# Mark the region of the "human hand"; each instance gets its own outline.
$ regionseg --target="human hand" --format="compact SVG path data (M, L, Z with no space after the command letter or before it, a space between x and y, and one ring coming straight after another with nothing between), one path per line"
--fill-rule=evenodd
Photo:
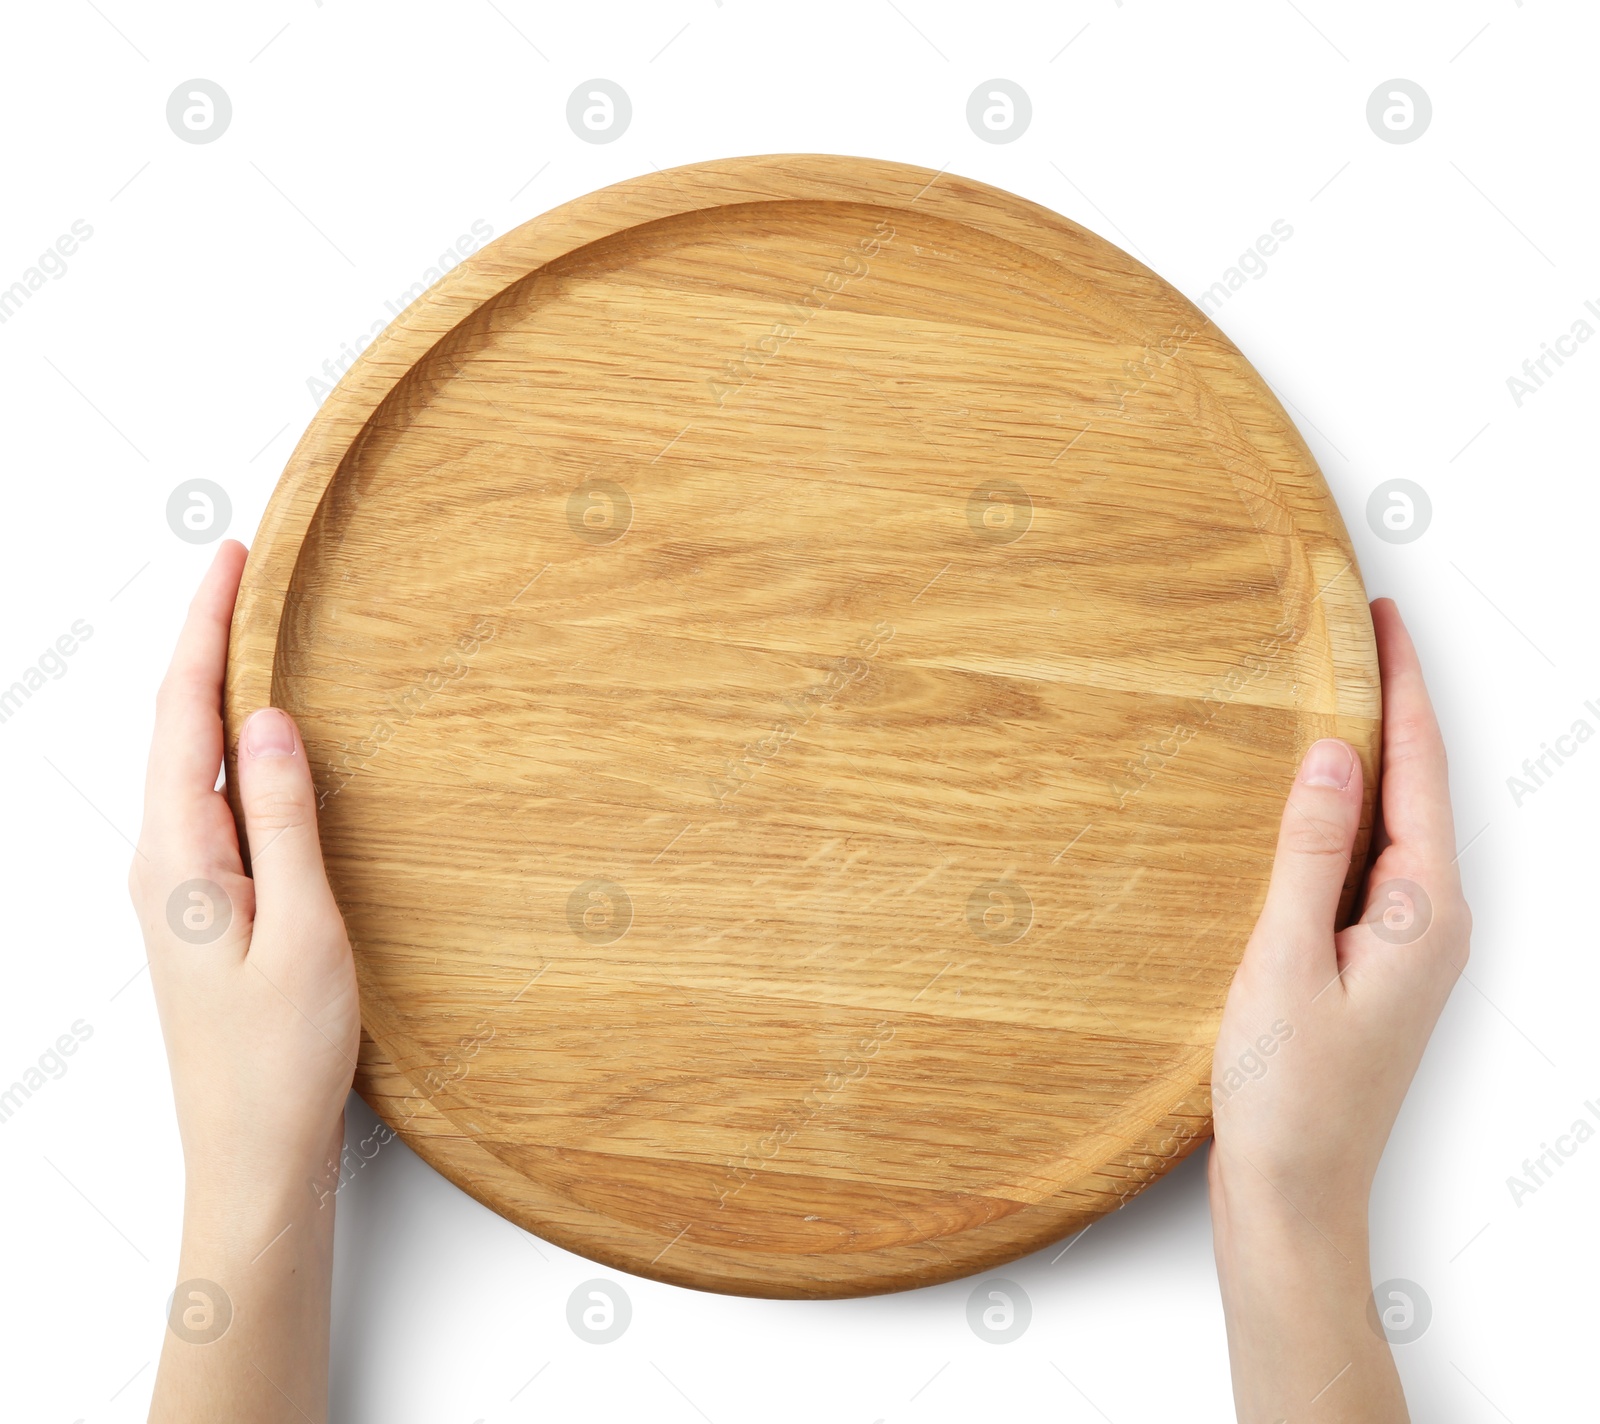
M1434 1025L1467 958L1471 919L1460 888L1443 744L1412 643L1392 601L1372 604L1384 698L1381 823L1361 921L1335 933L1335 917L1355 838L1362 802L1362 765L1344 742L1322 740L1310 749L1287 799L1269 894L1228 996L1213 1063L1214 1142L1208 1164L1214 1228L1241 1419L1404 1419L1406 1414L1386 1342L1368 1320L1367 1203L1382 1151ZM1343 1367L1339 1388L1311 1401Z
M198 1344L176 1329L168 1335L152 1418L188 1419L218 1408L231 1420L322 1415L326 1408L327 1298L331 1269L331 1194L314 1190L340 1154L344 1103L351 1085L359 1041L358 996L350 945L322 866L311 771L293 719L273 709L254 713L241 732L237 772L253 872L245 875L233 814L216 784L223 757L222 691L231 616L246 554L242 545L224 543L196 595L158 698L142 828L128 883L144 936L172 1078L187 1180L182 1279L219 1287L239 1328ZM287 1390L301 1397L289 1415Z
M144 934L171 1070L189 1183L225 1190L295 1170L303 1182L318 1172L340 1127L357 1054L359 1029L357 990L349 943L322 866L310 769L292 718L268 708L245 723L237 766L254 874L244 874L233 814L216 784L223 753L221 697L230 621L246 550L231 541L222 547L195 598L160 695L147 779L145 813L129 886Z

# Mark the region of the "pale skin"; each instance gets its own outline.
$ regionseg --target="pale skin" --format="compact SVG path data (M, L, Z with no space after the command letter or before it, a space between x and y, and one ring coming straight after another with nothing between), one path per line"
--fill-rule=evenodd
M326 1421L333 1219L344 1112L359 1046L358 996L349 940L323 870L311 770L293 720L271 708L255 713L242 730L237 772L252 868L247 876L228 802L215 788L223 752L221 701L228 631L246 551L231 541L221 547L194 600L158 700L141 836L130 874L171 1067L187 1182L177 1291L149 1417L160 1424ZM1425 934L1394 945L1360 925L1334 935L1334 919L1360 812L1361 772L1347 746L1331 744L1334 785L1317 785L1314 748L1289 796L1268 901L1233 984L1217 1045L1216 1140L1209 1160L1213 1221L1239 1418L1245 1424L1315 1421L1387 1424L1408 1418L1388 1345L1368 1324L1367 1200L1381 1151L1437 1016L1465 959L1470 920L1459 891L1442 746L1410 641L1391 603L1374 604L1385 695L1383 818L1387 842L1368 879L1373 887L1398 878L1424 885L1433 907ZM1292 1028L1237 1090L1221 1076L1277 1024ZM173 895L192 881L211 882L231 911L226 929L211 938L216 896Z
M1268 898L1231 988L1216 1048L1213 1073L1215 1136L1208 1165L1215 1246L1227 1326L1237 1412L1241 1424L1396 1424L1409 1418L1390 1347L1369 1318L1368 1200L1384 1146L1434 1025L1468 956L1471 919L1460 889L1444 747L1411 640L1391 600L1373 603L1384 703L1378 854L1367 875L1365 909L1356 924L1335 933L1335 918L1355 839L1362 798L1362 767L1344 742L1320 741L1309 750L1287 800ZM1423 888L1429 911L1401 887L1398 880ZM1388 913L1387 938L1373 928Z
M139 845L130 874L130 891L142 925L172 1075L187 1181L178 1282L212 1282L231 1301L232 1321L218 1340L199 1343L167 1330L150 1417L161 1424L227 1419L237 1424L326 1419L333 1218L328 1166L342 1150L344 1103L352 1082L359 1037L357 989L349 942L323 870L310 768L291 718L269 709L253 716L243 731L237 769L253 867L245 875L231 810L216 785L223 752L221 693L229 626L246 550L224 543L196 595L159 697ZM212 881L231 902L231 923L210 943L188 943L169 924L169 899L176 888L192 880ZM194 1293L180 1289L174 1315L206 1334L219 1306L204 1285Z

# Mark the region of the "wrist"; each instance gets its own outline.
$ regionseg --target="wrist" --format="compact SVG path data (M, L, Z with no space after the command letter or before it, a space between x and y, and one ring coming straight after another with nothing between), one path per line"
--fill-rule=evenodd
M1248 1163L1239 1164L1214 1148L1209 1170L1214 1247L1221 1290L1230 1312L1271 1314L1293 1300L1296 1310L1322 1319L1325 1328L1352 1329L1365 1318L1371 1286L1366 1192L1349 1184L1328 1180L1312 1191L1295 1182L1286 1187L1272 1181Z
M1339 1217L1323 1211L1311 1216L1279 1197L1235 1196L1220 1207L1213 1192L1213 1236L1219 1279L1225 1300L1251 1298L1281 1302L1289 1298L1314 1300L1316 1314L1349 1321L1364 1318L1371 1286L1368 1229L1364 1211Z
M1299 1418L1390 1424L1408 1417L1389 1348L1372 1315L1366 1190L1358 1183L1326 1181L1319 1190L1271 1182L1247 1163L1214 1149L1209 1167L1215 1252L1240 1420Z
M204 1418L261 1421L293 1418L319 1424L326 1420L334 1213L332 1193L320 1202L299 1161L281 1158L250 1173L220 1155L191 1163L185 1195L183 1236L151 1420L169 1424Z
M1324 1171L1309 1180L1282 1173L1270 1176L1220 1143L1213 1143L1208 1164L1209 1200L1219 1250L1248 1250L1253 1242L1277 1252L1308 1250L1320 1242L1340 1255L1366 1260L1370 1184Z
M331 1230L334 1194L338 1181L344 1127L342 1120L330 1126L321 1145L286 1151L257 1140L248 1151L198 1149L186 1153L184 1235L216 1242L235 1241L242 1247L265 1232L265 1243L291 1222L313 1226L324 1223Z

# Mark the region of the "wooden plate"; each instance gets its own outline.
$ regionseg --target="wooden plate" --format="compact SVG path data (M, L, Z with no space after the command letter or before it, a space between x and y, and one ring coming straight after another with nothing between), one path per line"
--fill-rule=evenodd
M973 181L888 163L814 155L712 162L639 178L572 202L489 243L412 304L345 375L296 449L259 529L234 622L226 698L230 748L248 711L271 701L298 717L317 775L328 869L356 948L365 1030L358 1088L419 1153L476 1198L537 1234L617 1268L689 1286L767 1296L838 1296L894 1290L972 1273L1038 1248L1119 1205L1207 1135L1211 1046L1229 980L1264 895L1283 796L1308 742L1335 733L1357 744L1373 785L1380 706L1371 626L1350 543L1312 457L1260 378L1197 308L1126 254L1054 213Z

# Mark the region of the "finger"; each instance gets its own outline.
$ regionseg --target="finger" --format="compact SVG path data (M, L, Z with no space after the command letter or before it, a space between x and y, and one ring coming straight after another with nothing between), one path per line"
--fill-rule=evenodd
M1456 855L1454 819L1450 803L1445 748L1412 640L1392 599L1379 599L1372 604L1383 693L1383 767L1380 794L1382 822L1388 843L1426 863L1448 864Z
M221 699L230 624L246 552L243 545L230 540L221 545L191 604L171 662L157 696L157 712L147 772L146 819L180 824L190 819L197 802L213 793L222 759L223 737Z
M334 906L322 863L316 815L316 794L304 746L293 720L280 709L268 708L255 712L246 722L240 736L237 771L256 894L256 925L276 916L301 922Z
M1309 747L1287 798L1266 903L1259 921L1256 939L1280 952L1287 949L1319 972L1333 973L1335 918L1350 862L1361 811L1362 773L1359 759L1347 742L1325 738Z

